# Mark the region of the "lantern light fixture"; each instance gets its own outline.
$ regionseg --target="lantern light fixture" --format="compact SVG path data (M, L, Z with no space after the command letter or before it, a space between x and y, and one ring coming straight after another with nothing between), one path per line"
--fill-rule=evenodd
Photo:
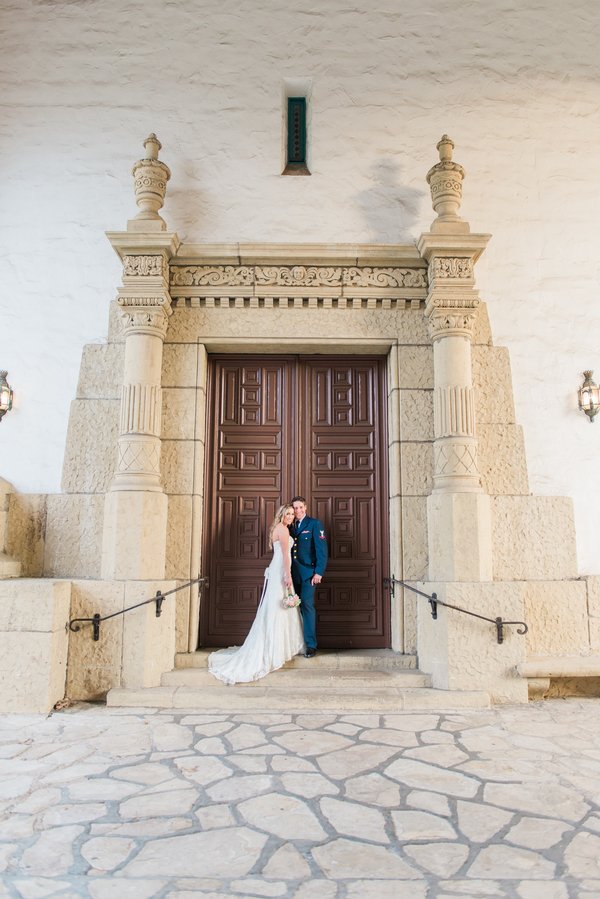
M578 401L579 407L588 417L590 422L593 422L595 416L600 410L600 387L592 380L593 370L588 370L583 372L584 378L583 384L578 390Z
M6 413L12 409L13 391L6 379L8 372L4 370L0 370L0 422Z

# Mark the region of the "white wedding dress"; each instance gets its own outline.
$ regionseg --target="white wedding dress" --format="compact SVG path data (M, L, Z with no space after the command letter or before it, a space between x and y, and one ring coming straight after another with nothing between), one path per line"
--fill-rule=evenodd
M283 608L282 601L286 592L284 581L284 568L281 544L278 540L274 545L272 561L266 571L262 597L254 621L243 645L219 650L211 654L208 659L208 668L211 674L226 684L232 684L254 681L283 666L289 659L305 650L301 618L299 608ZM288 554L294 542L290 535Z

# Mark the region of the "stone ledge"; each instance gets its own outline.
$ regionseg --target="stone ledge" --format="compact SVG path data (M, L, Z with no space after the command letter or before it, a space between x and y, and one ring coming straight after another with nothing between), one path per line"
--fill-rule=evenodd
M532 657L517 666L516 670L520 676L530 678L600 677L600 655L589 655L587 656L542 656Z

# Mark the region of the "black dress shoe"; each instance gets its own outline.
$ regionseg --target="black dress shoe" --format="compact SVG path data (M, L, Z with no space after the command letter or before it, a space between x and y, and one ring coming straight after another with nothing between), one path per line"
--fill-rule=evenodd
M316 649L314 648L307 648L304 654L305 659L306 658L313 658L316 654Z

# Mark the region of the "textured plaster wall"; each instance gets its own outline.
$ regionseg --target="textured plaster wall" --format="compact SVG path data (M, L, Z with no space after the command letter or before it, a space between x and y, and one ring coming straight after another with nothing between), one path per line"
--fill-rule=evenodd
M456 157L467 169L463 210L473 229L494 234L476 272L497 345L510 350L517 423L523 425L532 491L573 496L578 536L580 572L597 572L600 477L596 463L599 434L576 409L575 391L584 367L599 368L600 307L596 301L600 256L597 228L600 182L596 162L599 127L600 21L595 0L472 3L468 0L382 0L375 11L363 0L350 7L341 0L290 5L282 0L156 3L5 0L0 31L2 198L0 205L0 367L7 368L16 393L15 409L1 425L1 474L21 492L42 493L59 491L70 403L75 394L83 345L103 341L120 267L102 231L122 228L134 211L130 171L148 131L156 131L164 145L162 155L173 171L164 214L170 226L186 241L318 241L407 242L428 228L433 217L424 173L436 161L435 144L444 130L457 141ZM311 78L311 178L281 178L281 111L284 78Z

